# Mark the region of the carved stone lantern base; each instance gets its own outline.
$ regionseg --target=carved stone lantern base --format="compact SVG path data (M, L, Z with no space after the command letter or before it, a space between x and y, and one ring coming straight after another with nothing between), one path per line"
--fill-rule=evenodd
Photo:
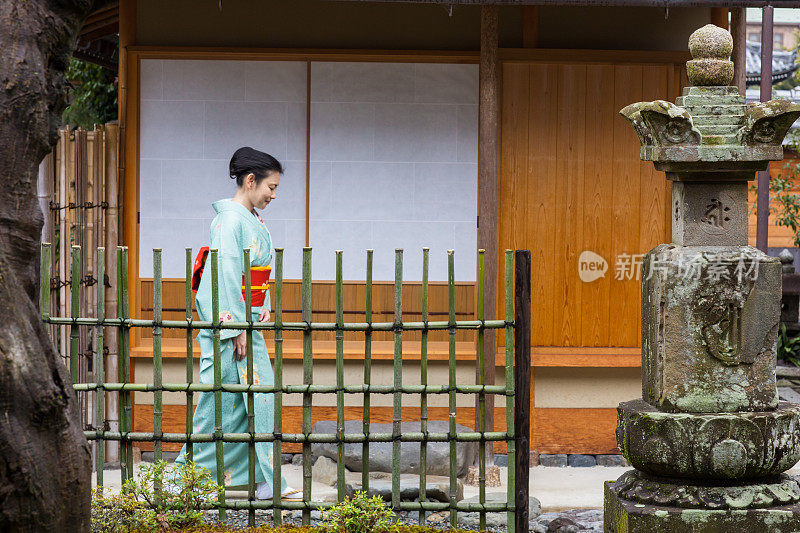
M752 532L793 533L800 531L800 504L796 502L800 492L796 481L782 477L743 487L738 493L735 487L725 487L664 484L664 490L656 493L668 500L676 499L670 496L677 494L685 498L686 505L645 503L620 497L624 476L619 481L605 482L604 507L604 528L607 533L669 533L673 532L714 533ZM695 502L704 504L702 508L688 506ZM751 502L749 506L740 507L741 502ZM728 488L728 498L723 494ZM741 498L737 503L735 495ZM789 500L795 503L781 503Z

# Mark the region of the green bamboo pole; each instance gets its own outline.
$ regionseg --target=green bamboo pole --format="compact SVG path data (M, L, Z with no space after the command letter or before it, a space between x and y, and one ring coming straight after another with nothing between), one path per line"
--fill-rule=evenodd
M346 394L368 393L389 395L398 392L405 394L448 394L453 390L458 394L476 394L480 393L505 395L507 391L504 385L493 386L469 385L457 385L452 389L446 385L404 385L399 388L389 385L346 385L342 388ZM284 385L280 388L272 385L255 385L223 383L220 387L223 392L234 393L246 393L251 390L255 393L272 393L281 392L285 394L301 394L305 392L316 394L335 394L338 389L335 385ZM191 383L163 383L160 390L170 392L212 392L216 389L213 384ZM118 383L106 382L103 387L107 391L154 392L155 388L152 383ZM96 384L92 383L73 384L75 391L96 391Z
M217 483L224 488L224 471L222 405L221 376L221 359L220 330L216 327L213 331L213 361L214 383L214 409L215 431L214 435L216 447L216 473ZM219 283L218 250L210 249L212 292L212 317L214 321L219 321ZM219 506L219 520L224 523L226 517L225 508ZM225 503L225 490L220 493L219 503Z
M122 266L123 247L117 247L117 271L116 281L118 306L117 304L118 317L120 320L117 337L118 343L117 356L118 382L125 384L124 359L124 337L125 328L123 324L124 316L123 285L124 287L123 276L125 272ZM121 434L125 434L125 418L124 405L125 391L118 388L119 429ZM128 477L125 444L123 440L120 444L120 456L121 482L123 485Z
M41 317L44 322L48 322L50 315L51 259L51 243L43 243L41 247L40 276L40 299L39 301Z
M371 384L372 342L372 333L371 329L366 329L365 334L364 383L367 388L364 394L363 409L363 431L365 438L362 448L362 490L369 492L369 442L367 438L370 431L370 403L371 399L369 389ZM365 319L368 325L372 320L372 286L373 264L373 250L369 249L366 252L366 286L365 309Z
M128 294L129 290L128 267L128 247L118 247L118 307L120 323L120 328L118 336L118 369L120 382L126 384L130 383L130 319ZM123 435L129 434L132 429L132 416L131 393L123 390L120 395L119 409L120 421L120 430ZM133 477L133 465L132 442L125 437L120 444L121 477L122 483Z
M240 500L242 501L233 501L220 504L216 502L202 504L197 507L200 509L214 509L218 507L239 510L252 508L257 509L267 510L272 508L272 502ZM448 509L451 504L440 502L401 502L400 509L407 511L424 509L427 511L439 511ZM283 508L292 510L298 509L327 509L332 507L337 504L334 502L283 502ZM476 503L460 503L455 504L456 510L475 512L480 510L480 505ZM506 508L506 504L502 503L487 503L484 509L488 512L503 512Z
M162 319L162 262L161 249L153 249L153 256L154 278L153 323L153 382L156 389L154 393L154 431L156 438L154 445L154 458L156 462L162 460L162 443L158 438L163 428L163 416L162 393L160 389L162 384L162 331L159 324Z
M503 329L506 325L503 320L487 320L482 323L476 320L463 320L451 325L448 321L406 322L397 326L392 322L374 322L370 324L365 322L353 323L344 323L341 329L348 331L366 332L367 330L392 332L399 328L403 331L442 330L454 330ZM185 329L189 328L201 330L245 330L249 327L257 331L271 331L276 329L274 323L256 323L251 325L246 322L227 322L223 323L208 321L193 321L189 323L185 320L163 320L160 326L164 329ZM96 318L49 317L48 323L55 325L103 326L112 327L117 327L121 326L139 328L152 327L152 320L133 319L127 318L123 321L119 318L101 320ZM338 328L335 322L323 323L285 322L281 325L283 330L300 331L334 331Z
M193 344L191 323L193 318L192 311L192 289L191 291L193 266L192 259L192 248L186 248L185 261L186 272L185 285L185 305L186 319L189 326L186 330L186 378L187 384L193 384ZM186 391L186 431L187 437L191 435L193 431L193 391L190 389ZM194 457L193 450L193 446L190 442L186 447L187 456L189 461L193 461Z
M429 248L424 246L423 251L422 286L422 318L423 322L427 322L429 315L428 286L429 270ZM427 443L423 441L420 445L420 475L419 498L420 502L425 502L427 498L426 494L427 478ZM428 356L427 352L428 344L428 331L424 329L421 333L421 385L424 387L428 385ZM420 426L420 430L424 436L427 432L427 427L428 415L427 394L423 392L420 396L421 407ZM419 516L419 525L424 526L426 522L426 514L424 509L421 509Z
M449 398L449 434L451 438L450 443L450 466L449 470L450 484L449 490L450 510L450 521L452 528L456 528L457 518L457 512L455 507L457 491L457 464L456 460L457 452L455 437L456 433L456 409L457 409L455 388L456 384L455 334L455 301L454 250L448 250L448 289L449 327L449 385L450 389Z
M478 252L478 288L477 319L482 322L485 318L485 251L481 248ZM480 440L479 445L479 503L484 504L486 499L485 483L486 471L486 449L485 440ZM479 329L477 334L478 362L478 385L485 385L485 370L484 329ZM478 430L482 435L486 429L485 419L486 415L486 399L485 392L481 391L478 395ZM486 530L486 511L479 511L479 530Z
M274 426L274 433L282 434L282 394L280 390L283 385L283 339L281 326L283 321L283 249L277 248L275 252L275 315L274 320L276 328L274 333L275 347L275 386L278 390L274 394L275 399ZM279 438L274 441L273 462L273 496L281 494L282 486L281 482L282 478L282 442ZM273 511L273 521L276 526L281 526L281 502L278 496Z
M391 433L370 433L369 442L392 442L396 441L422 443L420 442L478 442L482 439L489 441L506 441L509 435L504 432L487 432L483 434L476 432L462 432L452 436L448 433L438 433L404 432L398 437ZM246 433L225 433L221 441L226 442L240 442L247 443L252 439L256 442L273 443L279 438L284 442L299 443L337 443L337 436L333 434L320 434L286 433L278 437L272 433L257 433L253 435ZM153 432L132 432L123 434L119 432L107 432L103 433L93 430L83 432L87 439L94 440L105 434L105 440L122 440L138 442L152 442L155 437ZM190 442L213 442L217 440L214 433L195 433L190 437ZM187 441L186 433L163 433L163 442L179 442L183 443ZM363 443L366 439L363 433L344 433L344 443Z
M101 495L103 491L104 448L105 444L102 435L104 429L104 393L103 389L104 377L104 328L98 325L96 335L95 364L94 366L97 386L95 398L96 428L101 434L101 438L95 447L96 465L96 484ZM98 281L96 285L97 301L97 317L102 319L105 315L104 283L105 275L105 247L97 247L97 277ZM47 274L48 292L49 296L49 270ZM49 301L46 308L49 309ZM42 278L43 283L46 278Z
M343 437L344 433L344 369L343 346L343 330L337 329L335 334L336 346L336 380L337 390L336 394L337 418L337 440L342 439L337 442L337 493L338 501L345 500L345 461ZM336 323L340 328L343 323L343 296L342 251L338 249L335 253L336 285Z
M304 246L302 264L302 320L307 324L312 323L312 298L311 267L312 249ZM313 383L313 369L312 352L313 348L311 330L306 328L303 333L303 385L309 385ZM311 502L311 447L309 442L303 442L303 500ZM308 392L303 392L303 405L302 422L303 434L307 435L311 434L311 424L312 394ZM302 525L310 525L310 509L304 508L302 515Z
M394 321L397 326L402 323L402 301L403 249L396 249L395 254L394 312ZM393 440L392 488L392 506L395 510L399 509L400 497L400 473L401 441ZM402 387L402 329L396 328L394 335L394 358L393 365L395 390ZM401 436L402 404L402 393L397 390L393 393L393 434L397 440Z
M243 267L245 291L245 314L247 321L252 323L252 309L250 248L243 249L244 259ZM248 500L255 501L255 464L256 460L255 449L255 442L251 440L248 444ZM249 327L246 331L246 361L247 385L251 387L254 383L253 353L253 329ZM254 394L252 390L247 391L247 409L248 431L251 435L255 435ZM250 508L248 512L248 527L255 527L255 509Z
M71 278L70 282L71 296L71 318L77 318L80 314L80 254L81 250L80 246L73 245L71 249ZM70 328L70 372L73 383L79 383L79 325L73 324Z
M514 307L513 282L514 278L513 265L513 252L505 249L505 270L504 274L505 292L504 296L505 310L505 378L506 398L506 431L508 436L507 447L508 466L507 471L507 502L509 506L507 520L507 531L515 531L516 516L514 504L516 497L515 482L516 478L515 465L517 464L516 455L514 424L515 417L514 410L514 329L513 325L514 313Z

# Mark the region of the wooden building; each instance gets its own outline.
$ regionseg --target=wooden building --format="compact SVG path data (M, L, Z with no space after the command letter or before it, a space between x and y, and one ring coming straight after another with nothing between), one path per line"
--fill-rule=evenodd
M475 316L475 249L486 247L492 276L504 248L532 250L533 390L532 449L544 453L615 453L616 404L640 396L640 316L637 260L652 247L670 239L670 188L663 175L639 160L639 141L617 111L631 102L656 99L674 100L683 88L688 34L708 22L727 25L727 9L632 7L529 7L353 2L314 0L251 2L241 0L213 2L122 0L119 5L121 124L124 172L123 236L130 251L131 306L134 316L150 317L152 309L152 247L164 248L165 318L184 317L183 266L185 246L200 247L207 240L212 201L234 193L225 165L234 149L244 144L268 151L287 164L277 201L263 213L277 246L286 248L286 321L300 316L299 255L302 245L314 247L314 320L331 321L333 314L333 249L345 249L346 321L364 314L364 248L376 249L376 317L391 315L391 257L395 247L405 248L405 319L420 314L420 248L431 247L432 313L446 310L445 249L456 249L459 319ZM170 331L164 337L164 382L184 381L185 339ZM314 343L315 383L333 380L333 338L320 334ZM475 378L475 336L458 334L459 381L473 383ZM150 339L140 331L133 349L135 381L152 380ZM363 338L346 336L346 382L359 384L362 374ZM290 334L284 348L286 383L301 382L301 342ZM165 428L181 432L185 418L184 395L165 393ZM391 341L375 338L374 382L391 379ZM447 381L445 336L431 342L431 382ZM407 383L419 382L419 344L409 333L404 342ZM152 430L152 396L135 393L135 430ZM583 282L579 271L583 251L606 267L604 276ZM311 414L315 420L335 418L335 398L320 395ZM299 423L300 398L285 397L285 424ZM375 398L372 409L378 422L391 419L391 399ZM473 399L460 398L458 421L470 425L474 419ZM419 415L419 401L407 396L403 410L409 420ZM347 401L347 417L361 419L360 397ZM447 403L431 403L431 418L446 418ZM502 428L505 418L500 406L495 410L495 427ZM502 366L502 339L497 338L497 364Z

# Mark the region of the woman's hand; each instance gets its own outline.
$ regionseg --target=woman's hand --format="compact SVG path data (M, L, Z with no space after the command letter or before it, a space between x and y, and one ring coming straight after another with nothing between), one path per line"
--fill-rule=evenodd
M246 330L233 339L234 350L233 351L233 356L234 360L239 361L243 360L246 356Z
M233 358L237 361L242 361L246 356L246 332L243 332L234 338L234 347ZM258 320L260 322L268 322L270 318L270 311L266 308L262 308Z

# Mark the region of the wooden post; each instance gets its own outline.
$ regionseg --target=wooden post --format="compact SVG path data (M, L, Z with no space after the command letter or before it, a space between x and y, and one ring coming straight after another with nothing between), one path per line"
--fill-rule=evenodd
M134 175L137 143L137 130L134 117L130 114L138 103L138 96L134 88L129 97L128 88L130 83L135 82L138 65L128 65L127 49L136 43L136 0L119 0L119 31L118 112L119 134L118 171L118 196L120 200L118 214L121 243L129 248L129 267L128 278L134 289L130 291L128 305L132 316L136 317L139 309L138 294L138 228L138 176Z
M738 87L740 95L744 96L746 89L746 8L731 8L731 31L734 43L732 57L734 64L734 85Z
M529 508L530 428L531 409L530 405L531 361L530 342L531 338L530 273L530 250L515 250L515 320L514 324L515 354L514 368L515 388L515 461L516 497L515 502L516 512L515 527L516 533L528 532Z
M478 158L478 248L485 249L485 314L491 319L495 318L497 291L497 224L498 142L498 6L481 6L481 38L479 80L479 135ZM495 369L496 347L494 330L486 330L484 338L484 373L486 382L493 385L495 381ZM486 405L486 431L494 431L494 395L488 395ZM487 447L488 464L493 464L493 445ZM476 396L476 408L475 427L478 427L478 400ZM480 373L480 369L476 369L476 378Z
M729 29L729 24L728 20L729 12L728 8L713 7L715 8L710 8L711 12L711 20L712 24L727 30Z
M770 5L762 9L761 59L761 73L760 96L761 103L771 100L772 90L773 21L773 9ZM769 186L769 167L765 170L758 172L757 191L757 214L756 247L766 254L768 247Z

